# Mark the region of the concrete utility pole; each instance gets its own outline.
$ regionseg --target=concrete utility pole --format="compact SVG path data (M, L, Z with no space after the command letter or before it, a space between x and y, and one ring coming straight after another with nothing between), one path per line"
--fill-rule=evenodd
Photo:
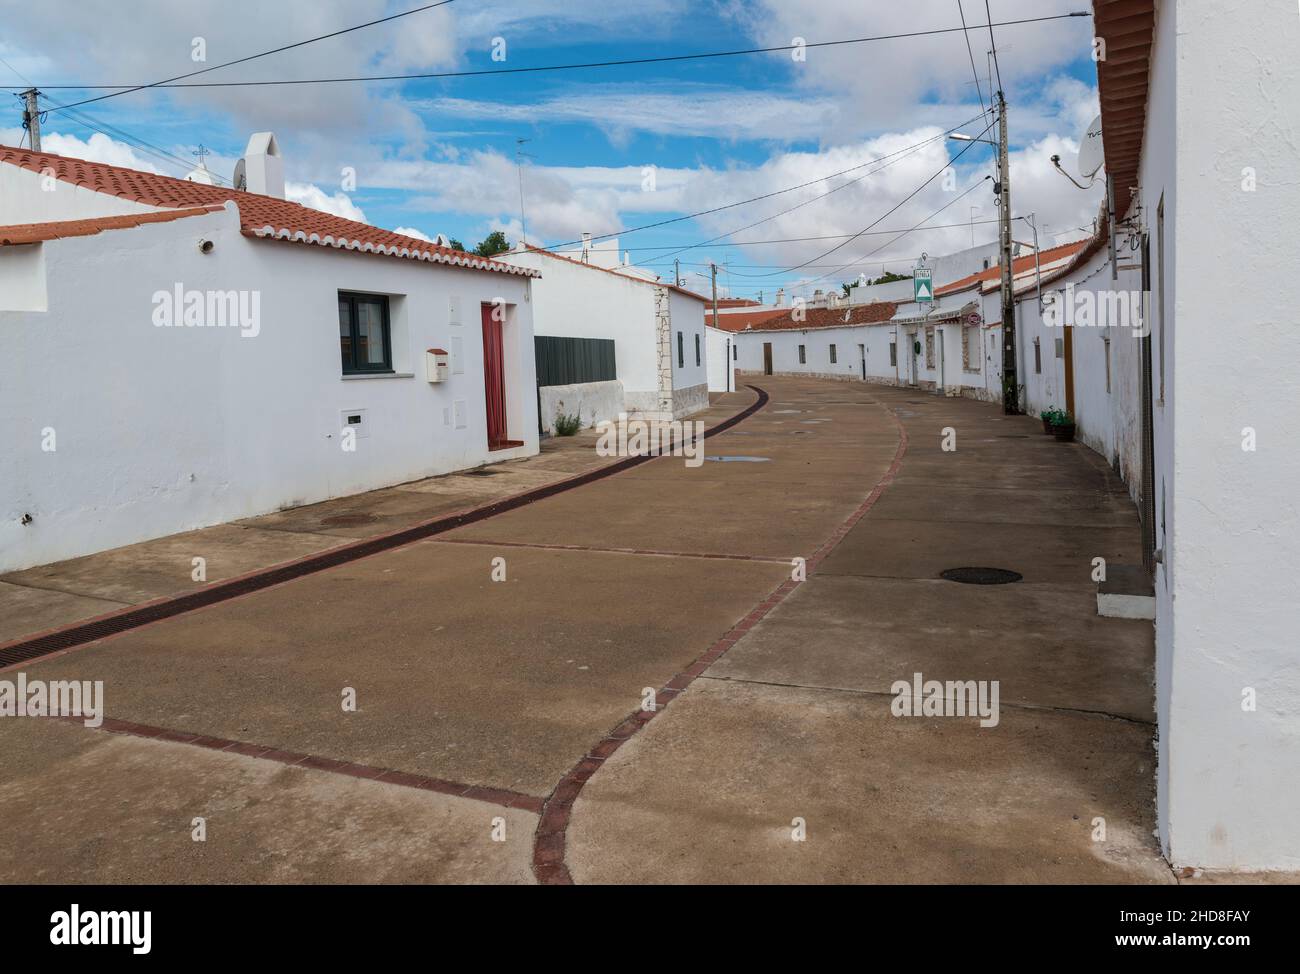
M1011 195L1010 190L1007 109L1003 92L998 90L1000 203L1002 328L1004 345L1003 364L1003 402L1005 415L1020 414L1018 387L1015 313L1013 284L1011 220Z
M716 279L717 279L717 264L710 262L711 269L712 289L713 319L713 323L714 327L718 327L719 322L718 317L718 305Z
M680 264L679 259L675 259L674 262L675 272L674 281L675 285L680 287L682 283L680 275Z
M41 152L40 119L38 101L39 91L35 88L30 88L22 93L25 103L23 124L29 133L32 152Z

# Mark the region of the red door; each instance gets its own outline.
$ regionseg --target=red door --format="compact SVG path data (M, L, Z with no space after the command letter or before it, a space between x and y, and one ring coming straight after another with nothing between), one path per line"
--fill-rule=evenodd
M485 304L481 306L484 358L484 371L488 445L490 450L501 449L516 445L508 440L507 427L503 342L503 321L504 307L494 316L494 305Z

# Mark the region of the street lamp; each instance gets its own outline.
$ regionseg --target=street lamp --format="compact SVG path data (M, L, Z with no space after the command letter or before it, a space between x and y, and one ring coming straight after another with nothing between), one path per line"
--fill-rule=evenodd
M981 142L998 148L1000 144L987 139L974 137L960 133L952 133L948 135L949 140L964 142Z

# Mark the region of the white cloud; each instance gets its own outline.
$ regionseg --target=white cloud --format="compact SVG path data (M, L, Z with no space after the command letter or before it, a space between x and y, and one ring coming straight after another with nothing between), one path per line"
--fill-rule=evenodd
M360 222L368 222L364 212L352 202L346 194L340 191L330 195L314 184L286 182L285 195L287 200L343 218Z
M448 97L413 103L414 107L445 117L494 119L532 124L585 123L599 128L617 145L625 144L630 132L740 140L819 140L839 124L840 110L836 102L828 98L797 98L776 93L707 85L618 85L592 85L538 102L482 101Z
M42 134L42 150L53 154L129 168L152 173L160 173L159 169L130 146L101 133L93 133L87 140L46 129ZM26 135L21 128L2 128L0 132L0 143L16 147Z
M411 237L429 243L435 242L431 237L419 230L411 227L399 226L392 231L399 234Z

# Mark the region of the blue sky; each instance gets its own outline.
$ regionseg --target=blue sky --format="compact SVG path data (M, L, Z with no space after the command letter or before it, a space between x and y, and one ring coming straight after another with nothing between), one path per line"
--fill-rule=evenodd
M820 256L894 207L962 147L934 136L981 111L966 45L960 33L809 50L803 62L783 53L603 69L390 83L145 91L84 107L102 133L56 111L45 118L46 149L182 175L184 167L141 148L142 139L188 161L198 142L214 150L209 166L227 178L251 131L272 129L282 144L292 199L389 228L456 237L471 246L493 229L520 236L516 138L525 138L524 191L529 241L546 245L616 231L633 258L671 276L658 255L720 235L723 240L681 253L684 274L703 274L710 259L727 265L722 288L737 295L837 283L887 268L905 270L921 251L944 252L991 239L996 212L987 184L954 199L991 170L989 149L978 145L961 158L948 185L938 179L876 229L908 228L948 205L930 224L967 226L861 238ZM925 0L906 6L873 0L635 0L457 1L447 6L194 79L269 79L510 67L673 55L959 26L958 0ZM83 0L74 19L52 8L4 0L0 84L143 83L419 6L418 0L298 0L213 4L139 0L128 17L107 0ZM1091 223L1099 197L1071 188L1046 162L1053 152L1072 162L1077 137L1097 109L1090 18L997 28L999 62L1009 98L1016 214L1033 212L1049 237ZM777 190L847 169L849 175L720 213L631 234L627 229ZM1080 0L990 0L995 22L1086 8ZM0 115L0 142L18 141L16 102L9 118ZM986 73L986 31L971 34L977 71ZM921 149L893 158L881 173L864 163L930 139ZM984 22L982 0L962 0L968 23ZM65 103L97 93L50 89L48 101ZM758 241L835 234L839 239L769 244ZM805 205L738 235L734 230L800 204ZM345 166L358 174L355 190L340 183ZM504 62L491 58L495 37L505 39ZM207 61L192 60L195 38L203 38Z

